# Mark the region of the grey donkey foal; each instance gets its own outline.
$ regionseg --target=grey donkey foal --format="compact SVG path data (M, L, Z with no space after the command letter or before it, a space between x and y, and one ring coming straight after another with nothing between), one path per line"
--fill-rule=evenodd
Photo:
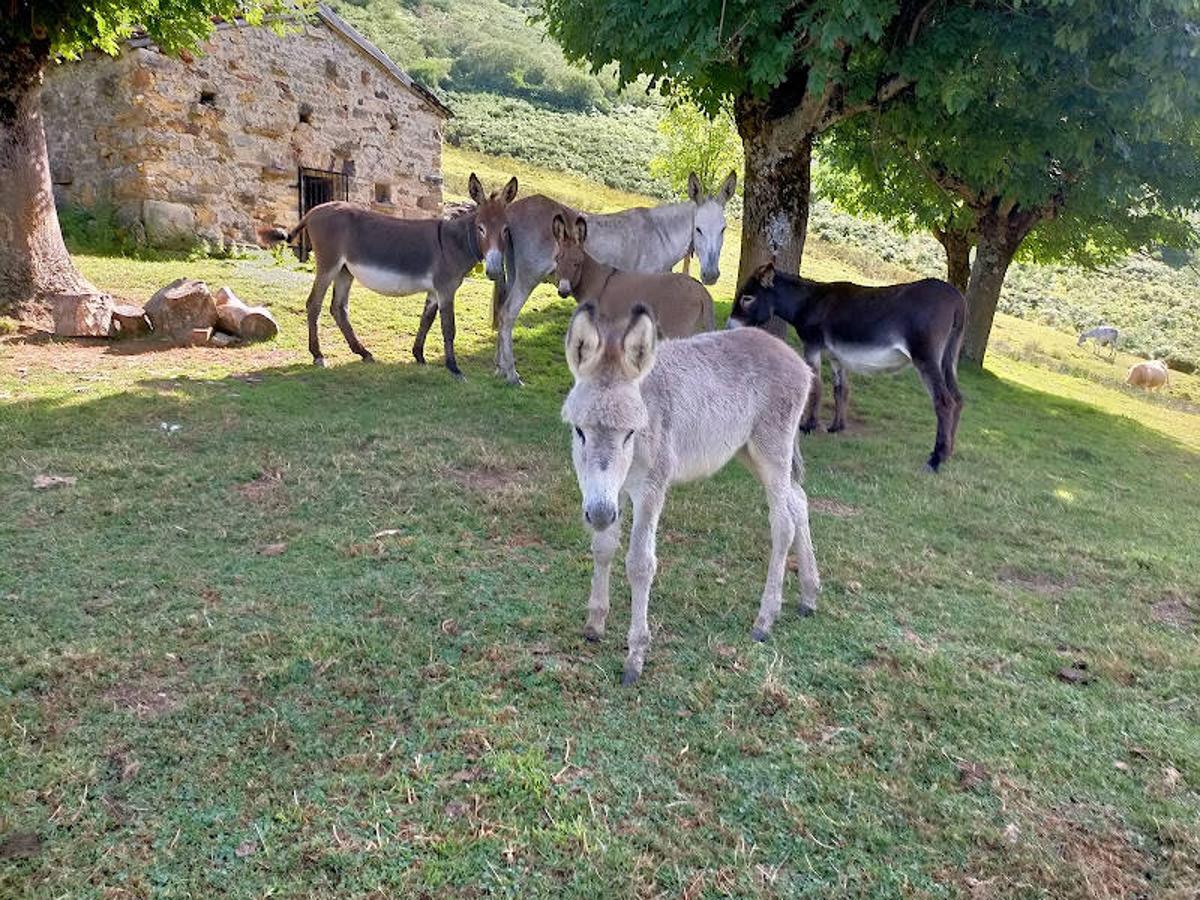
M631 685L641 674L650 640L647 616L650 588L656 569L655 541L659 518L669 485L715 474L736 454L756 475L766 490L772 543L766 583L752 633L753 640L765 640L780 611L789 547L796 553L800 582L800 614L815 612L819 580L811 539L806 496L800 484L803 466L795 440L811 387L811 370L786 344L758 328L706 333L685 339L658 341L656 323L647 308L638 304L626 321L601 323L592 304L583 304L574 313L566 339L566 357L575 382L562 408L563 419L574 428L572 456L582 495L584 520L592 531L594 569L584 637L595 642L603 635L609 604L609 571L620 541L620 497L628 496L634 513L625 570L632 590L632 609L623 682Z

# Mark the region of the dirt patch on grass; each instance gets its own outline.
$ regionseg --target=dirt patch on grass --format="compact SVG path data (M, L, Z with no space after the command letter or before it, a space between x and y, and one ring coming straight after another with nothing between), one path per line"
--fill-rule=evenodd
M1196 627L1200 620L1200 605L1194 601L1173 592L1169 592L1150 606L1150 615L1155 622L1182 630L1190 630Z
M182 699L165 684L157 682L143 683L121 682L104 693L103 699L113 705L117 710L128 713L141 720L153 720L176 710L182 705Z
M1077 585L1079 580L1076 576L1057 576L1049 573L1032 571L1012 566L1003 566L997 571L996 578L999 582L1048 598L1056 598Z
M286 502L286 490L284 486L282 472L277 468L264 468L254 480L233 486L234 492L244 500L255 505L279 506Z
M458 466L447 470L446 474L452 480L465 488L479 494L490 495L509 493L523 493L529 489L534 479L535 473L529 469L513 464L505 464L494 462L484 462L473 465Z
M38 855L41 849L41 839L35 832L14 832L0 837L0 860L30 858Z
M809 506L813 511L837 518L850 518L860 514L860 509L856 507L831 498L817 498L809 497Z

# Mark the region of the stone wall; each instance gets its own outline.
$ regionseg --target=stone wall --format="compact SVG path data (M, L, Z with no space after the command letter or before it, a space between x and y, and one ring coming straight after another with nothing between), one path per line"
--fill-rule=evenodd
M152 243L169 244L190 233L211 240L252 241L259 226L294 226L298 218L297 167L302 166L351 173L351 200L401 216L437 215L441 202L441 118L424 101L349 40L317 21L279 36L268 29L226 26L219 29L199 54L182 60L167 57L150 48L133 48L116 60L93 58L56 67L48 76L44 102L52 171L60 201L91 205L99 200L111 200L124 220L138 219ZM389 195L391 202L375 203L379 195Z

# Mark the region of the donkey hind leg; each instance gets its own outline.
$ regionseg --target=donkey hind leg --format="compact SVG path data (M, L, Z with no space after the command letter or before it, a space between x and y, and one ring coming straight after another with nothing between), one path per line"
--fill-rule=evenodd
M333 298L331 302L331 312L352 352L360 356L364 362L374 362L374 357L361 343L354 332L349 320L348 309L350 287L353 281L353 276L347 267L343 267L335 274L333 286Z
M922 357L919 362L914 359L914 364L932 400L937 422L937 430L934 448L927 462L927 469L932 472L937 472L941 464L949 455L951 426L954 421L957 404L946 382L940 364Z
M796 558L800 584L799 612L801 616L812 616L816 611L817 599L820 589L820 582L811 535L808 512L808 502L806 493L799 484L793 482L789 499L791 516L794 524L794 532L792 550Z
M309 342L309 349L313 359L313 364L320 367L325 367L325 361L320 348L318 332L318 322L324 297L336 273L331 270L323 270L318 267L306 306Z
M417 363L421 365L425 364L424 348L426 337L438 312L438 304L436 294L432 291L427 293L426 300L412 350L413 356Z
M530 283L525 273L518 272L509 288L499 315L495 374L506 379L509 384L520 386L522 382L516 370L513 346L513 331L517 317L532 291L540 281L540 278Z
M794 506L792 498L792 438L779 433L765 439L757 435L752 437L741 457L747 461L764 488L768 504L772 544L767 576L759 611L751 633L752 640L765 641L782 607L782 589L786 571L787 555L795 536Z
M845 429L845 414L848 403L849 389L849 372L836 358L830 355L830 364L834 394L835 406L833 419L827 429L828 433L836 433Z
M947 457L953 454L955 448L956 436L964 401L957 379L957 358L956 348L952 342L943 352L942 365L942 377L954 402L953 411L948 430L948 444L946 452Z
M437 290L438 303L443 339L445 365L449 372L457 379L461 381L466 379L457 363L454 347L456 332L456 321L454 303L455 295L458 285L454 285L446 289Z
M818 350L814 352L806 352L803 357L812 370L813 374L807 412L803 417L799 429L803 433L810 433L818 428L818 417L820 408L822 387L821 382L821 352Z
M631 618L628 636L628 649L622 679L623 685L630 685L640 677L650 642L648 619L649 592L656 570L656 532L659 518L665 498L660 489L642 489L631 494L633 518L626 561L626 573L631 589Z
M599 641L603 636L610 604L610 581L611 565L620 544L621 531L620 504L618 504L618 517L608 528L601 531L594 531L592 537L592 551L594 566L591 588L587 608L587 618L583 633L584 638L591 642Z

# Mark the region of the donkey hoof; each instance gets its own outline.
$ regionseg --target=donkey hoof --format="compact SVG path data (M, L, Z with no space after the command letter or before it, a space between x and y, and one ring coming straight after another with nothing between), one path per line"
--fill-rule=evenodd
M590 643L597 643L603 638L603 632L590 625L586 625L582 633L584 639Z
M426 365L426 360L423 351L415 347L411 350L415 361L418 365Z
M932 459L926 463L924 470L925 472L931 474L937 474L939 471L940 461Z
M827 433L837 433L843 431L845 427L844 423L835 422L830 424L827 428Z
M315 367L324 368L326 367L326 362L323 356L317 356L313 358L313 364Z
M798 430L802 433L809 434L818 429L818 423L814 422L805 422L800 425Z
M637 682L640 676L640 672L627 667L623 672L622 679L622 686L630 686Z
M457 381L464 382L466 381L466 377L462 371L456 367L454 368L447 368L450 373Z
M815 606L802 605L799 606L799 615L803 618L814 617L816 610Z
M751 637L754 642L761 643L766 641L769 635L768 631L762 628L755 626L751 632Z
M374 356L369 352L364 352L360 355L362 363L373 363L376 361Z

